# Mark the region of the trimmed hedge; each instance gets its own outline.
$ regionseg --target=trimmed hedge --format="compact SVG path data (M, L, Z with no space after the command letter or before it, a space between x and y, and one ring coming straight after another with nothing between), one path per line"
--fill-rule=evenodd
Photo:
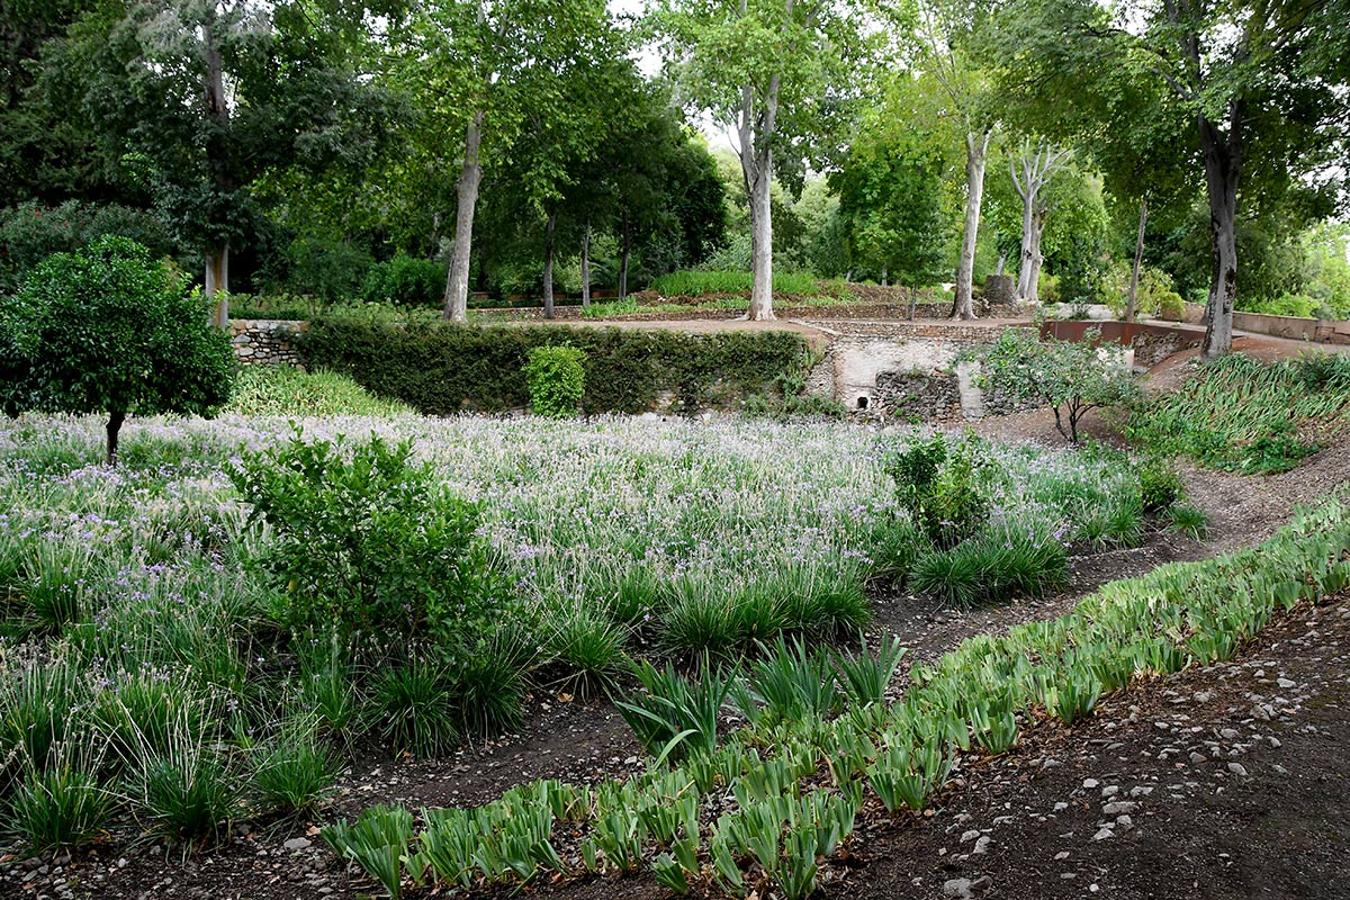
M585 352L585 390L581 407L586 414L644 412L668 401L677 411L735 407L747 397L777 392L785 377L803 377L815 358L803 337L787 331L729 332L701 335L654 329L629 330L546 326L481 326L434 322L393 323L347 318L321 318L312 322L300 345L309 366L342 372L377 394L401 400L425 414L444 415L465 411L498 412L528 407L530 398L523 370L531 348L567 344Z

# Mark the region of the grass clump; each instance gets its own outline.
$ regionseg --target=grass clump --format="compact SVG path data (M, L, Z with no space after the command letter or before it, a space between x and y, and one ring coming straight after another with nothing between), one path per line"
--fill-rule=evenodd
M1125 431L1130 440L1158 454L1186 456L1205 467L1248 474L1269 474L1287 471L1345 429L1350 419L1350 356L1316 352L1293 360L1269 364L1237 353L1203 365L1178 391L1154 398L1131 416Z
M54 758L41 768L29 765L13 789L9 800L6 831L30 849L37 852L86 844L105 831L112 818L114 798L98 777L101 761L99 752L87 745L62 744L55 748Z
M241 368L225 411L242 415L299 417L316 416L363 416L382 417L409 414L413 411L406 404L376 396L345 375L322 370L307 372L296 367L280 365L250 365Z

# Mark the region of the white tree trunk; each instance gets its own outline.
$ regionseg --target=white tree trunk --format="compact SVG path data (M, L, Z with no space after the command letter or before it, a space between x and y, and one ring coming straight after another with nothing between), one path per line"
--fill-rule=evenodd
M548 319L554 319L554 282L553 275L554 267L555 243L554 238L556 227L556 214L551 214L547 219L545 255L543 278L543 301L544 317Z
M1016 190L1023 203L1022 233L1018 280L1016 294L1018 300L1036 301L1038 297L1038 280L1043 259L1040 255L1040 246L1047 204L1040 202L1041 191L1067 156L1067 152L1040 145L1032 154L1030 146L1025 145L1019 159L1011 163L1012 179ZM1017 173L1020 164L1021 176Z
M1045 226L1045 214L1043 210L1037 210L1033 218L1032 229L1032 239L1029 258L1027 264L1027 274L1025 300L1034 303L1039 301L1038 287L1039 283L1039 277L1043 262L1043 256L1040 249Z
M981 214L987 152L990 139L990 131L979 133L969 132L966 137L967 151L967 195L961 252L958 266L953 319L974 319L973 296L973 273L978 232Z
M631 226L625 221L622 228L620 269L618 283L618 298L620 302L624 301L628 294L628 276L630 264L632 239L631 234Z
M1028 191L1023 198L1022 234L1019 261L1018 279L1015 296L1019 300L1030 300L1032 290L1031 283L1035 252L1035 238L1034 234L1036 226L1035 206L1036 198L1034 192Z
M206 296L215 298L216 302L212 314L212 322L216 327L224 329L229 325L229 258L230 250L229 243L210 249L206 254L204 283Z
M1227 135L1222 134L1214 124L1203 116L1198 120L1205 166L1207 194L1211 215L1212 257L1213 265L1211 286L1208 300L1209 320L1202 348L1203 355L1208 358L1223 356L1231 351L1233 336L1233 319L1237 290L1236 213L1237 191L1242 162L1241 121L1241 105L1236 102L1230 106L1230 127Z
M1146 227L1148 212L1147 200L1141 200L1135 252L1124 317L1126 322L1134 322L1137 314L1137 297L1140 280Z
M466 130L464 161L456 189L457 203L454 241L444 301L444 318L456 322L466 322L472 242L476 204L481 183L482 172L480 158L483 116L481 110L472 116Z
M748 314L750 321L768 321L774 319L772 289L773 268L772 259L771 181L771 165L762 168L752 185L750 207L752 230L752 290Z
M581 255L582 308L588 308L591 304L591 285L590 262L591 227L587 222L583 232Z

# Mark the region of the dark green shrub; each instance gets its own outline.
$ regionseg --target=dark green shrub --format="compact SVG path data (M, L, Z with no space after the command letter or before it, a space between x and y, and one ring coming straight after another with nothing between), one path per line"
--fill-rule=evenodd
M1164 459L1155 456L1144 460L1138 468L1142 506L1144 513L1155 514L1165 511L1183 496L1184 486L1180 477L1172 466Z
M931 595L951 605L970 605L1004 600L1019 596L1038 596L1067 582L1067 558L1064 548L1055 540L1009 528L1006 532L983 535L950 549L933 551L918 558L911 574L911 583L916 592Z
M446 267L438 261L412 257L401 253L387 261L375 264L367 273L361 288L362 297L367 302L390 303L402 306L440 306L446 290Z
M227 401L236 363L227 336L210 325L207 305L197 294L188 292L182 278L152 257L147 249L125 238L105 237L81 252L55 254L32 271L20 292L0 306L0 408L10 412L25 410L108 414L108 461L115 461L119 431L126 416L167 413L208 414Z
M415 657L409 664L385 669L376 679L367 711L372 732L376 731L387 745L399 751L406 751L421 759L448 752L458 742L459 734L456 725L457 711L453 702L453 679L445 666L427 657Z
M315 297L326 303L350 300L368 277L372 264L371 256L363 249L347 241L313 237L301 237L292 242L286 252L286 260L290 268L284 285L289 293Z
M117 205L93 205L71 200L54 207L45 207L33 201L0 210L0 294L16 290L28 273L54 253L73 252L105 236L114 235L133 240L148 248L155 257L175 256L179 249L163 222L151 212Z
M978 532L988 518L990 502L980 471L985 462L980 442L972 436L952 442L939 432L928 438L917 440L888 458L885 468L895 482L899 503L910 515L914 523L940 549L950 548Z
M475 534L480 520L479 507L444 490L429 467L412 463L409 442L391 446L377 436L348 450L342 442L306 441L298 434L291 441L263 452L247 453L232 474L234 484L253 509L252 515L270 525L275 535L263 561L287 599L284 623L297 631L332 626L402 648L412 639L431 637L444 649L465 651L493 631L501 614L501 586L484 542Z
M529 391L531 408L536 415L558 418L575 416L579 411L585 388L584 352L570 346L548 346L531 348L524 370Z
M806 371L813 357L802 336L786 331L742 332L696 335L656 329L630 330L556 326L484 327L420 320L402 322L346 313L315 320L301 343L309 366L345 373L378 395L402 400L426 415L447 415L469 410L495 412L526 408L530 400L523 370L532 347L569 344L584 353L585 387L581 406L588 414L644 412L670 396L678 409L690 411L705 407L734 408L747 396L770 391L781 374Z

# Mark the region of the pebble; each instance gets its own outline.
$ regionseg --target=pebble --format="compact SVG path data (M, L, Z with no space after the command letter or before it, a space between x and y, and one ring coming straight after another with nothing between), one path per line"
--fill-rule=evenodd
M988 835L979 837L974 846L973 853L978 855L982 855L987 853L989 845L992 844L992 840Z
M307 849L312 846L312 842L306 838L302 837L298 837L284 841L283 848L289 851L299 851Z
M1246 769L1242 764L1235 762L1230 762L1228 765L1228 770L1233 773L1241 777L1245 777L1248 773Z
M1100 783L1097 779L1091 778L1083 780L1082 787L1085 789L1091 790L1099 787Z
M945 881L943 887L943 896L949 898L957 898L957 900L968 900L973 897L972 888L972 880L965 878L958 878Z
M1093 841L1100 841L1114 837L1114 832L1110 826L1104 826L1094 834Z
M1135 801L1114 801L1103 805L1103 814L1112 816L1130 813L1136 811L1140 804Z

